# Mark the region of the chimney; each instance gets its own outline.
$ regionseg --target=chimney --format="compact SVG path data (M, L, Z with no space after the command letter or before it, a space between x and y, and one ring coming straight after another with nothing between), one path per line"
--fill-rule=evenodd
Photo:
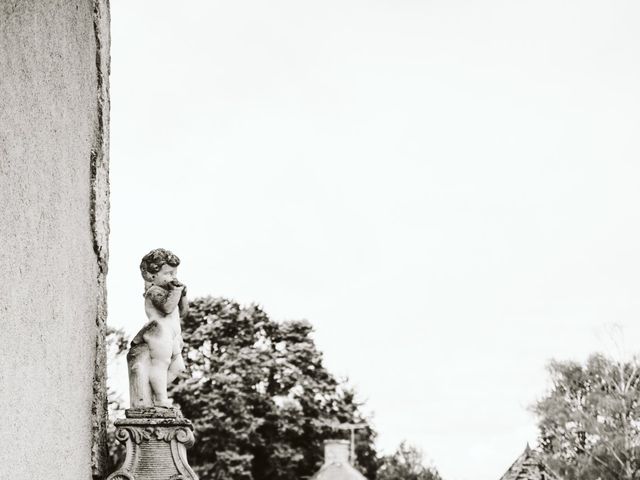
M350 453L349 449L350 443L346 440L326 440L324 446L324 461L325 465L332 464L350 464L349 459Z
M324 455L325 453L324 463L318 472L313 475L310 480L367 480L357 469L353 467L349 461L350 453L350 442L346 440L327 440L324 444Z

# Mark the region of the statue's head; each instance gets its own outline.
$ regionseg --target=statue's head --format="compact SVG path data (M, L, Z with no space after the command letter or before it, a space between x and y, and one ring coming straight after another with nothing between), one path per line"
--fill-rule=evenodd
M169 283L175 279L176 270L180 263L180 259L175 254L165 249L159 248L153 250L144 256L141 262L140 267L141 273L146 283L163 285Z

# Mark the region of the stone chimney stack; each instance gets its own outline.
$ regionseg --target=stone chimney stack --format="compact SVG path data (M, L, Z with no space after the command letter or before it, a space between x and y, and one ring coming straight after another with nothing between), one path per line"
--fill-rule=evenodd
M350 460L350 442L346 440L326 440L324 446L324 463L318 472L312 476L310 480L368 480L358 470L351 465Z
M324 463L329 464L333 463L340 464L349 464L349 442L346 440L326 440L324 447Z

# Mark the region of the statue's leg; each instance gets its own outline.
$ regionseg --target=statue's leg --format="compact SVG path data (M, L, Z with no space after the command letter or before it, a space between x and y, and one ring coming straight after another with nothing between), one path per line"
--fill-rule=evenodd
M167 394L167 375L172 356L172 346L170 333L160 325L156 323L155 328L151 328L144 336L145 341L149 348L150 367L149 372L149 381L153 395L153 402L155 406L171 407Z
M180 373L185 370L185 366L184 361L180 353L173 357L169 368L167 376L167 381L170 385Z
M170 407L171 405L167 395L167 384L168 362L163 359L153 359L152 357L150 364L151 364L149 372L149 381L153 394L153 403L157 406Z
M127 359L129 376L130 396L131 408L153 406L151 390L149 383L149 353L146 345L137 345L131 347Z

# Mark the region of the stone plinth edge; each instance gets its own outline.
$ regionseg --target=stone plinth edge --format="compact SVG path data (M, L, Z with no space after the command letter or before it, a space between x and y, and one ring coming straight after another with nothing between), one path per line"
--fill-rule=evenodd
M125 410L125 414L126 418L134 419L135 418L172 418L185 420L180 409L175 407L164 408L160 407L138 407L136 408L132 408Z
M173 409L163 409L164 416L150 416L153 409L130 409L125 412L128 418L117 420L115 424L116 428L115 438L126 446L125 459L117 470L107 477L107 480L198 480L197 476L188 464L186 450L194 444L194 436L192 422L182 417L180 412Z

